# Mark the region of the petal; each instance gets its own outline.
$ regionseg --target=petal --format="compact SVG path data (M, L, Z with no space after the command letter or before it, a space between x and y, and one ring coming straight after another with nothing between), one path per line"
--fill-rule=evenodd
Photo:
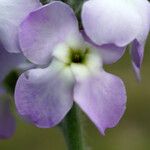
M106 128L111 128L115 126L117 124L124 113L126 106L125 108L126 98L126 94L124 86L122 80L115 76L110 74L103 71L102 71L98 73L100 74L94 75L92 76L83 80L78 81L76 85L75 84L74 94L74 98L77 103L81 108L89 117L95 124L98 128L103 135L104 133Z
M111 64L116 62L122 57L125 52L126 48L124 47L118 47L112 44L108 44L104 45L95 47L97 48L97 49L100 53L102 56L104 65L105 64Z
M145 0L136 0L136 3L134 3L135 6L142 19L142 27L136 38L140 43L141 43L145 41L148 35L150 28L150 5L149 1Z
M5 99L6 100L2 100L2 96L0 99L0 139L4 139L8 138L12 136L15 130L15 122L14 118L11 113L10 110L9 101Z
M143 59L144 53L144 51L145 43L139 43L136 39L134 42L133 40L131 51L132 63L133 67L137 80L139 80L140 82L141 78L140 71Z
M136 7L138 11L142 17L143 27L141 31L139 33L136 38L132 43L131 51L132 63L135 74L138 81L142 80L141 79L141 76L140 71L143 60L144 55L144 51L146 40L147 37L150 29L150 18L149 20L150 14L150 3L147 1L137 0L136 3Z
M143 6L141 9L140 7L139 3L141 2L142 4L146 2L146 0L142 0L145 2L143 2L140 0L134 0L130 1L122 0L116 0L115 3L111 0L92 0L84 3L82 13L82 20L84 28L86 33L95 43L99 45L106 44L111 43L109 44L114 44L120 47L122 47L128 44L136 38L140 34L138 33L143 34L143 27L147 26L147 20L145 21L146 17L142 17L145 15L141 15L141 12L145 14L146 12ZM139 12L139 7L141 10Z
M60 2L53 2L49 4L44 6L33 12L25 19L20 28L19 39L20 37L20 43L22 50L24 54L28 59L36 64L46 64L50 61L51 55L55 46L56 46L62 42L62 43L71 37L74 36L79 33L78 27L78 23L73 11L69 6L64 3Z
M18 54L10 53L6 51L0 46L0 71L1 69L0 78L0 84L4 78L11 70L15 69L20 65L26 62L24 61L26 60L24 56L22 54L16 53Z
M123 55L126 49L125 47L118 47L112 44L108 44L100 46L96 44L88 37L84 31L82 31L82 34L85 40L86 41L92 45L94 48L95 46L95 50L96 48L98 53L99 51L100 56L102 57L104 65L105 64L110 64L114 63L120 59Z
M25 17L27 15L33 10L41 5L39 1L37 0L27 0L29 1L23 0L1 0L0 3L0 40L7 51L12 52L19 52L20 48L19 47L17 36L18 31L18 27Z
M50 67L43 69L33 69L26 72L21 75L17 83L15 91L15 98L16 106L18 111L22 116L26 117L33 122L36 126L44 128L52 127L59 123L64 117L70 109L73 103L73 96L72 92L73 92L74 79L70 70L66 68L65 70L64 66L59 62L53 62Z

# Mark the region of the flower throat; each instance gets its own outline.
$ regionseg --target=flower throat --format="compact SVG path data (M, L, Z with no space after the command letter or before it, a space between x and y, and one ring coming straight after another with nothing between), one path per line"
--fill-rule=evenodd
M87 47L86 49L83 53L83 51L79 49L80 50L76 50L71 48L69 53L70 63L81 63L81 64L86 62L86 58L88 53L89 53L89 49Z

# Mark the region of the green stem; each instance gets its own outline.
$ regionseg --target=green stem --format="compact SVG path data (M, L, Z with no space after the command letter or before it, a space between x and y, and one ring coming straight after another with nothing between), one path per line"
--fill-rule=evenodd
M63 130L64 135L68 148L68 150L85 150L84 145L83 136L81 128L81 124L80 117L81 117L79 113L81 113L78 111L80 111L78 107L75 105L74 105L66 117L63 121L60 126L61 126L62 132Z
M77 18L78 18L79 26L80 29L82 30L83 29L81 21L81 9L83 4L85 0L67 0L67 2L73 9L75 13Z
M52 0L40 0L40 2L44 5L50 2Z

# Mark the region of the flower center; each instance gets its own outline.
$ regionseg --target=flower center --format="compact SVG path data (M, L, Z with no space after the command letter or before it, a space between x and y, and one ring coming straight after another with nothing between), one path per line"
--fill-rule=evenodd
M84 52L81 50L80 49L78 50L70 48L69 55L70 63L85 63L86 61L87 54L89 53L89 49L87 48Z
M53 55L58 60L63 63L64 67L77 68L74 70L81 70L79 69L83 70L83 68L87 68L94 71L102 67L102 61L100 56L97 52L97 50L89 45L84 45L78 46L70 45L62 43L63 44L59 44L54 50ZM79 71L81 73L82 71L81 72Z

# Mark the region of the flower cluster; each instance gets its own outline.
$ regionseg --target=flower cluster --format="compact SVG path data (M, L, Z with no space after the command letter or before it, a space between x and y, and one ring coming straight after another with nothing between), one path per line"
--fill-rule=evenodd
M1 67L2 71L0 77L1 85L4 78L12 69L25 62L25 58L32 63L34 67L22 73L17 82L14 95L16 107L20 115L27 118L37 126L43 128L48 128L59 124L63 119L75 103L80 107L96 126L102 134L105 134L105 129L115 127L123 115L126 107L126 92L124 84L120 78L107 72L103 68L103 64L111 64L119 60L125 52L127 46L131 43L131 50L132 62L137 78L140 79L140 70L143 58L144 48L145 42L149 32L150 24L150 6L148 0L115 0L90 0L83 3L81 14L81 21L83 26L83 30L79 29L78 20L71 6L63 2L57 1L50 2L49 4L43 5L37 0L0 0L0 42L3 48L0 49ZM2 107L0 101L0 137L10 136L13 131L14 122L9 110L1 116L1 112L10 107ZM10 124L10 126L4 126L3 123Z

